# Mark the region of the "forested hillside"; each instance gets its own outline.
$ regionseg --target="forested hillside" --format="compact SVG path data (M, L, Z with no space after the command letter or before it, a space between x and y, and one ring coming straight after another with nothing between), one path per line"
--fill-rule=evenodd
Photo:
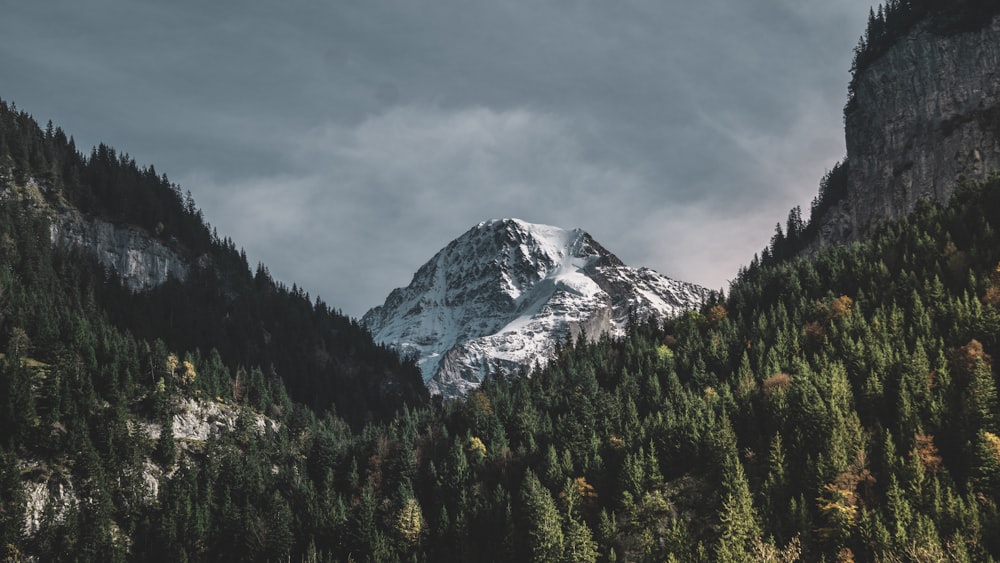
M215 234L189 196L157 172L103 145L84 156L62 131L0 101L0 556L9 561L644 561L996 561L1000 552L1000 400L994 359L1000 351L1000 176L961 186L947 204L926 201L904 220L882 223L869 239L800 255L819 229L795 209L761 257L739 272L727 295L714 295L704 307L663 322L631 322L624 337L565 342L545 368L528 374L491 373L480 389L452 402L429 402L415 365L374 342L364 328L298 287L275 282L264 265L252 268L234 242ZM134 294L84 249L52 245L51 223L67 210L135 227L190 260L188 278ZM857 54L856 69L872 63L897 37L933 14L934 33L958 33L997 13L996 2L899 0L874 13ZM846 196L851 162L843 161L824 178L812 213L830 209Z
M635 325L624 340L568 346L551 366L528 379L498 376L475 394L442 410L408 413L388 427L370 428L362 437L329 439L328 494L335 499L335 524L312 535L320 551L341 559L362 552L374 560L701 561L793 560L986 561L1000 553L996 537L1000 466L996 378L991 359L1000 343L1000 241L993 226L1000 220L1000 180L962 190L948 209L926 206L911 220L890 226L868 243L830 249L810 261L800 259L743 271L727 298L664 325Z
M812 258L753 265L741 273L727 296L663 325L634 324L624 339L567 345L549 367L528 378L495 374L479 392L440 407L406 408L390 421L358 430L289 399L279 379L253 365L230 370L219 352L190 350L139 335L145 328L118 322L133 297L86 255L49 246L44 207L32 206L32 187L10 180L0 208L4 358L0 361L1 545L9 557L36 555L45 560L406 560L429 561L516 560L558 561L935 560L983 561L999 555L997 498L1000 493L1000 425L993 358L1000 344L1000 243L995 227L1000 219L1000 180L961 189L949 208L926 205L910 220L888 226L871 242L827 249ZM187 429L192 404L210 405L225 424L205 438Z
M184 284L173 280L151 291L135 293L119 292L96 300L95 306L106 314L109 324L148 341L160 339L173 351L208 354L214 348L222 362L232 373L261 369L267 378L281 378L291 397L321 412L332 406L358 429L368 420L389 417L403 404L420 405L428 399L417 368L390 350L374 343L369 333L357 323L301 289L274 281L263 264L251 269L244 254L229 238L220 238L202 216L189 191L186 195L164 175L158 175L153 166L141 167L130 157L102 144L85 157L61 129L50 124L43 130L29 114L0 100L0 190L5 190L8 208L20 201L41 218L52 220L63 210L74 210L115 223L134 226L181 254L194 268ZM28 332L43 355L51 352L63 336L53 330L54 319L38 318L38 333ZM23 252L29 254L50 252L38 247L48 236L46 227L39 224L35 242ZM61 280L66 289L87 283L70 278ZM10 236L21 240L18 229Z

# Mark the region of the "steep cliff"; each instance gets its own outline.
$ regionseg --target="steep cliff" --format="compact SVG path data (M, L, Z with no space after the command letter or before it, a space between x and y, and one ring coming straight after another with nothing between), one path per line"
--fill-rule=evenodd
M53 243L65 246L79 247L95 255L104 266L115 271L127 287L133 291L140 291L153 288L165 282L172 277L182 281L188 277L189 265L179 254L140 229L131 225L119 226L100 219L85 216L75 211L64 211L55 216L51 223L51 239Z
M818 228L811 248L868 237L881 222L909 215L922 197L945 202L964 179L981 180L1000 168L1000 17L994 17L989 23L974 31L943 33L931 18L918 24L857 73L852 83L853 96L844 115L848 170L846 195L837 202L832 202L815 221Z

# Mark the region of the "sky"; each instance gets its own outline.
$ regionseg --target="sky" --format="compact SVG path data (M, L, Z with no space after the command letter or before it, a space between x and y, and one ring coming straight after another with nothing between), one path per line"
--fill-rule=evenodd
M650 267L670 277L722 290L767 242L794 205L807 210L823 174L845 155L842 119L852 51L865 27L870 0L619 0L495 0L487 3L464 0L172 0L0 0L0 96L44 123L52 119L85 151L102 141L155 168L193 195L208 222L287 285L294 283L355 318L410 281L414 272L450 241L485 219L508 217L586 231L629 265Z

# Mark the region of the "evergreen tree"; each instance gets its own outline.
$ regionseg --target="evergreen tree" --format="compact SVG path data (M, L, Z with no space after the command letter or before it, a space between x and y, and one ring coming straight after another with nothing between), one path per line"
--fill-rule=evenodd
M521 505L525 517L524 524L527 529L527 545L531 561L542 562L556 562L562 560L564 551L564 535L562 529L560 516L549 490L544 487L533 472L529 470L526 474L521 486Z

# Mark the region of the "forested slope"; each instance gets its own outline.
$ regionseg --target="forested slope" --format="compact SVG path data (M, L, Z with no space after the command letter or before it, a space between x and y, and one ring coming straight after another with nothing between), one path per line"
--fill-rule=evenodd
M811 260L795 260L743 271L726 299L662 326L635 326L624 340L568 347L552 366L529 379L501 377L446 412L417 415L421 420L356 443L340 466L358 466L362 479L352 493L363 502L374 494L375 520L381 515L386 537L355 538L354 549L366 553L388 548L413 494L427 525L418 548L431 560L668 560L741 561L799 554L804 560L988 560L1000 551L995 536L1000 463L996 378L991 358L1000 343L1000 245L994 227L1000 219L1000 182L962 189L948 209L926 205L910 220L887 227L871 242L826 250Z
M909 218L884 225L867 241L816 250L809 258L797 257L811 228L795 209L769 249L701 310L661 323L632 323L624 338L569 343L529 378L494 372L479 390L451 403L428 404L415 367L371 341L364 329L298 288L276 283L262 265L252 270L233 242L217 236L175 184L103 145L84 157L57 127L40 128L29 115L0 103L0 539L0 556L51 561L990 561L1000 558L1000 418L994 360L1000 349L1000 178L959 188L949 204L925 203ZM54 212L68 208L139 227L200 265L188 279L134 295L85 252L51 246L49 224ZM939 33L958 33L997 9L989 2L969 1L947 6L939 2L894 2L871 22L856 63L869 65L917 13L938 15ZM831 206L843 195L848 165L844 162L825 178L817 206Z
M361 432L288 401L275 381L254 374L244 392L214 354L174 357L162 343L148 343L112 326L97 304L121 291L88 261L30 240L45 242L39 220L5 202L3 218L6 357L0 364L3 404L2 538L6 551L57 560L272 560L284 557L329 560L739 561L797 556L804 560L988 560L1000 553L997 539L1000 456L996 379L991 359L1000 344L1000 243L994 226L1000 218L1000 181L962 189L948 209L926 205L910 220L888 226L871 242L826 250L813 257L745 269L724 299L662 325L636 324L624 339L567 345L549 367L528 378L497 375L478 392L445 406L404 411L390 423L370 425ZM239 406L236 424L206 440L170 438L187 398ZM27 511L23 483L72 484L79 503L43 509L38 530L26 537L17 525ZM149 498L149 474L160 480L155 496ZM259 425L257 411L277 423Z
M97 301L96 307L107 314L109 323L146 340L162 339L172 351L217 351L223 364L232 372L258 367L270 378L280 377L292 398L320 411L333 407L358 429L368 420L390 417L402 404L419 405L428 399L417 367L390 350L375 343L365 328L300 288L274 281L263 264L251 270L245 255L230 238L220 238L202 216L189 191L186 195L152 166L141 167L130 157L102 144L85 157L61 129L50 124L43 130L29 114L0 100L0 186L10 206L21 205L49 221L66 211L78 212L117 224L135 227L186 258L192 271L185 282L171 281L155 289L134 294L120 292ZM40 350L49 351L60 342L57 333L29 334ZM40 246L49 233L40 225L31 246L23 254L51 252ZM86 282L66 278L64 291ZM17 231L11 231L11 238L22 239Z

